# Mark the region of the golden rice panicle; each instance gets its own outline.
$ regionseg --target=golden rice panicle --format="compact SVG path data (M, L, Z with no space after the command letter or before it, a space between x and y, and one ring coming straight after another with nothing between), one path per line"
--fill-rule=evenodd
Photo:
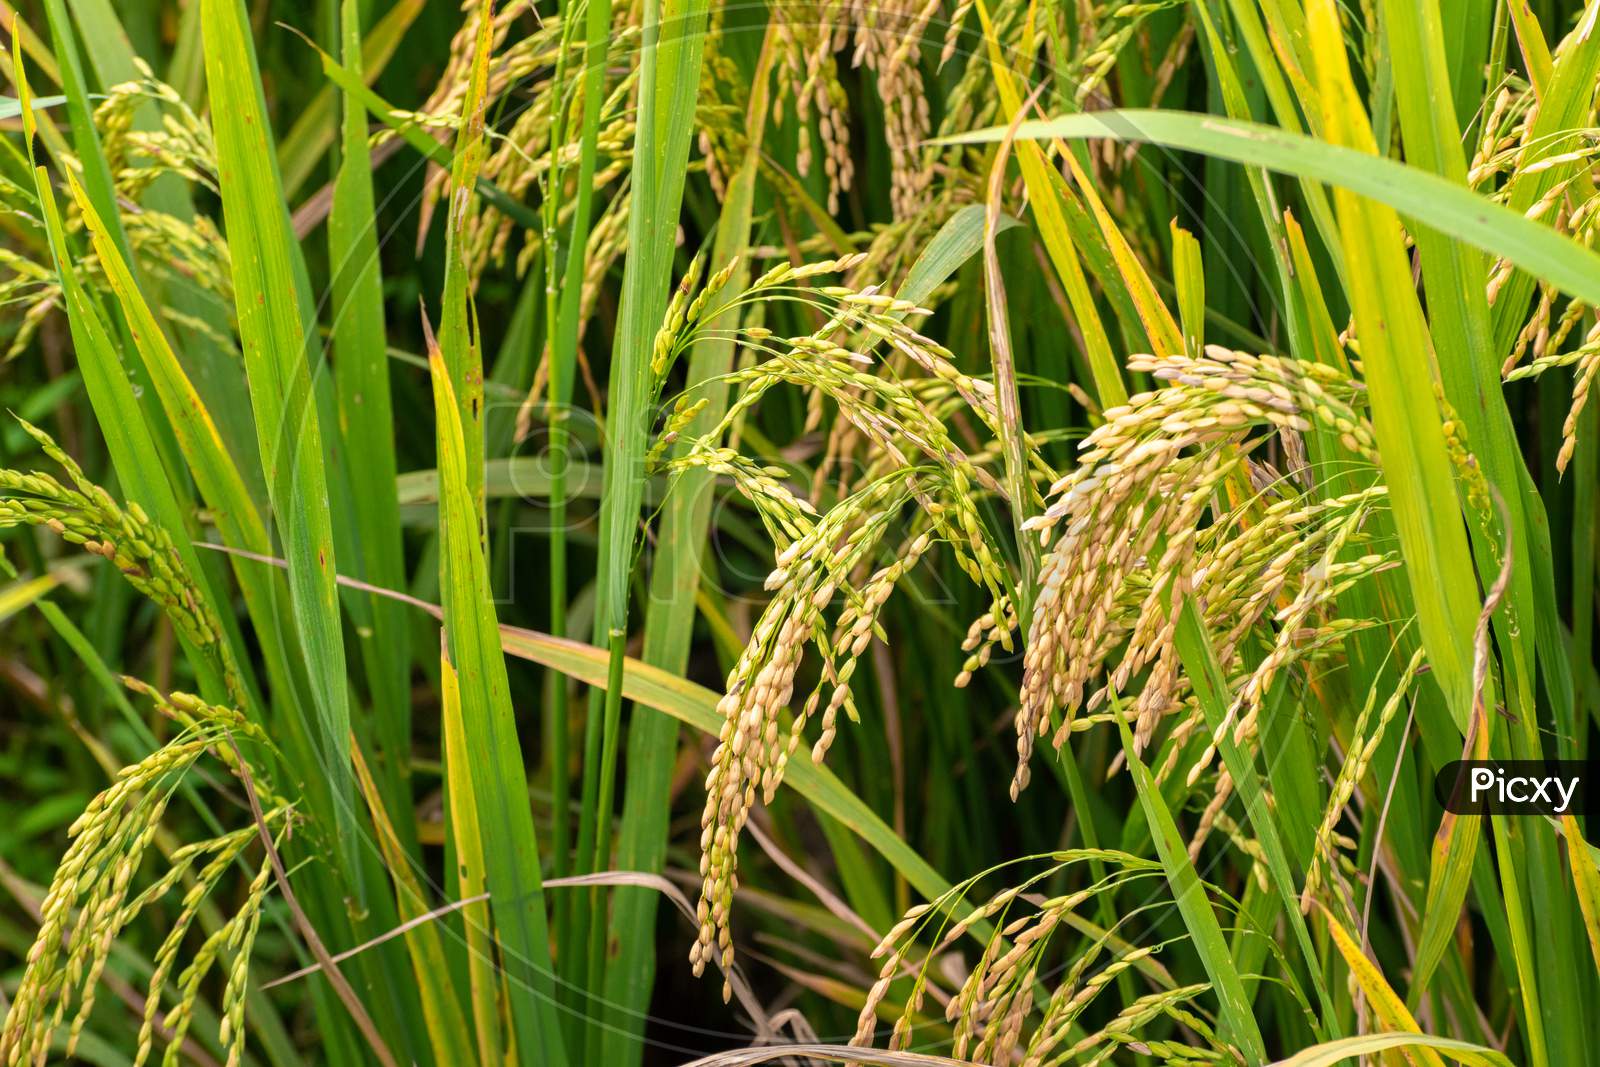
M932 545L932 534L924 532L912 538L891 563L877 570L861 587L840 613L830 642L832 651L824 675L833 689L822 715L822 732L812 749L812 761L819 763L823 760L837 732L837 714L843 707L853 721L857 719L849 683L856 666L873 637L882 607L902 577L918 563ZM813 712L822 687L820 682L801 715L796 718L789 747L776 757L776 772L780 776L784 764L796 747L806 722ZM775 776L765 790L765 800L770 803L778 784ZM836 656L844 656L844 666L836 669L831 661Z
M1494 200L1509 204L1513 190L1521 182L1556 167L1578 163L1566 177L1553 182L1538 200L1523 212L1529 218L1542 219L1575 243L1592 250L1600 229L1600 194L1593 189L1593 172L1600 153L1592 139L1556 135L1557 143L1532 137L1539 104L1533 87L1508 79L1493 100L1468 177ZM1536 283L1533 303L1501 370L1507 382L1536 376L1556 367L1574 367L1572 399L1562 427L1562 444L1556 459L1557 473L1565 473L1576 446L1576 430L1600 361L1600 325L1589 330L1580 344L1564 353L1560 350L1574 329L1593 309L1581 300L1565 298L1555 286L1542 279ZM1492 306L1517 269L1503 257L1493 263L1485 291ZM1552 322L1557 300L1566 300L1561 316ZM1521 362L1531 352L1531 363ZM1530 153L1539 157L1529 164Z
M1231 731L1233 743L1242 745L1253 735L1261 702L1276 677L1295 656L1302 639L1301 631L1312 611L1321 603L1328 588L1339 573L1338 557L1367 517L1368 509L1360 506L1334 527L1317 562L1305 570L1305 578L1292 600L1276 614L1279 628L1271 650L1251 672L1235 695L1211 739L1187 777L1191 786L1210 763L1225 733ZM1321 541L1320 531L1314 535Z
M949 17L939 56L939 67L941 68L953 58L959 45L964 24L975 6L974 0L957 0Z
M202 982L225 951L232 954L225 986L219 1040L227 1051L229 1067L236 1067L242 1059L244 1046L243 1019L243 1001L248 979L248 966L260 920L261 909L273 870L271 859L263 857L240 905L218 929L208 935L195 955L177 978L178 1001L161 1020L169 1035L162 1067L177 1067L180 1049L194 1016Z
M206 842L180 849L183 865L174 864L175 869L187 873L198 864L191 883L181 899L166 936L152 958L153 967L140 1025L134 1064L142 1067L153 1051L158 1028L163 1039L171 1039L171 1024L160 1017L162 998L179 961L179 953L206 899L225 873L251 844L259 839L258 830L252 825ZM179 880L174 876L170 881L164 879L146 891L142 899L154 900L165 894ZM274 809L268 816L269 822L282 818L283 809ZM176 1019L170 1012L166 1018Z
M836 56L850 27L839 21L847 5L841 0L818 0L814 2L782 3L773 6L774 27L780 47L779 62L775 63L772 120L782 121L787 102L792 100L799 139L795 168L802 177L810 174L815 156L810 123L815 119L821 147L829 213L838 213L841 195L853 185L854 164L849 142L848 100L838 72Z
M720 307L718 300L728 286L739 263L738 256L730 260L710 276L697 294L695 288L705 267L706 252L703 248L694 258L671 298L661 327L653 343L651 368L653 378L658 388L674 360L697 336L696 328L715 316Z
M179 559L168 531L153 522L136 501L121 507L104 489L88 480L76 462L44 431L19 417L18 421L48 457L63 468L74 488L68 488L49 475L0 469L0 527L23 524L48 528L58 536L112 562L133 587L160 605L182 635L215 658L235 700L243 700L243 687L223 636L222 626Z
M0 279L0 306L20 305L26 308L17 321L15 335L4 354L4 360L8 363L26 350L47 318L61 303L61 286L54 272L45 265L14 249L0 248L0 268L6 272ZM0 193L6 190L0 183Z
M928 980L927 962L959 941L973 927L1003 913L1024 887L1009 887L975 907L969 907L958 921L948 925L945 920L955 916L977 879L968 879L927 904L912 907L873 950L872 957L884 959L877 980L870 989L858 1017L857 1029L849 1044L856 1047L871 1047L878 1009L887 997L893 982L908 971L915 976L911 1002L919 1004ZM939 939L920 967L911 963L911 956L919 951L917 942L924 932L931 932ZM903 1043L911 1036L898 1027L891 1039Z
M802 285L818 275L851 271L864 261L859 254L797 266L780 263L753 280L743 299L801 300L826 307L832 315L810 336L779 338L763 327L744 327L738 336L763 359L727 376L736 392L721 420L666 464L669 471L696 465L725 476L753 504L776 544L775 566L765 585L774 594L730 676L719 709L724 719L708 779L702 826L700 931L690 957L699 974L708 962L732 963L728 911L737 882L737 842L757 792L770 802L813 719L821 718L821 731L810 744L812 760L822 761L837 734L839 713L857 717L850 681L876 630L878 616L893 590L938 540L946 543L959 570L988 591L995 606L989 642L1009 645L1016 618L1008 596L1012 581L974 501L984 493L1004 493L988 465L1000 463L998 447L984 447L981 464L958 445L944 421L966 411L991 428L998 418L993 386L958 370L952 354L903 322L928 310L867 285ZM760 466L719 443L762 396L779 384L793 385L830 401L866 450L859 482L822 516L784 484L785 470ZM714 275L699 298L689 303L685 287L674 300L657 343L658 366L687 338L721 279ZM808 644L819 653L818 678L783 738L780 715L790 704ZM873 559L889 528L914 503L912 526L895 558L874 568ZM690 422L692 406L680 402L653 454L660 456ZM912 374L879 373L873 352L905 358ZM830 624L834 598L843 603Z
M215 150L209 125L188 106L172 87L155 79L141 59L133 60L139 77L109 87L91 116L117 196L130 204L150 199L145 195L153 182L169 174L215 193ZM139 210L122 213L120 221L139 269L153 279L201 288L231 305L231 268L227 246L211 219L202 214L180 219L147 201ZM26 352L43 323L64 306L61 284L47 257L38 261L27 242L17 247L0 250L0 307L20 307L4 358L8 360ZM213 325L164 302L155 309L168 322L199 335L227 351L234 343ZM0 211L37 220L40 209L33 190L0 180ZM84 287L110 296L108 282L97 256L87 249L76 263ZM69 196L63 206L68 233L82 232L84 222L76 201ZM157 115L160 122L135 124L135 114Z
M133 884L180 778L208 751L219 752L224 735L235 730L265 740L236 710L212 705L184 693L162 697L140 682L134 688L155 697L159 707L180 722L182 729L170 742L118 773L114 782L93 798L68 830L70 842L40 906L39 928L0 1037L0 1054L8 1064L42 1062L55 1030L78 1001L67 1039L69 1057L93 1008L95 992L117 935L146 907L194 873L195 865L206 859L185 896L184 910L168 938L166 952L174 958L189 920L236 855L256 837L255 826L170 851L166 868L146 890L133 894ZM140 1035L142 1050L154 1035L153 1013L172 962L159 953L147 1006L147 1030ZM276 803L267 821L284 824L288 807Z
M1192 786L1215 757L1218 746L1231 734L1231 742L1247 752L1258 742L1259 714L1265 696L1277 676L1315 647L1307 640L1308 624L1313 614L1324 609L1352 576L1365 576L1386 565L1386 557L1373 553L1343 564L1337 559L1368 517L1365 505L1354 510L1331 529L1316 530L1312 537L1326 544L1315 562L1301 571L1299 588L1273 618L1278 628L1268 653L1245 677L1201 755L1189 772L1188 783ZM1189 844L1190 857L1196 858L1233 791L1232 776L1223 769Z
M662 324L654 340L651 363L652 376L658 382L663 378L672 359L676 355L678 335L686 325L690 294L694 291L705 263L706 252L702 249L695 257L670 298Z
M139 77L110 86L93 114L94 122L101 135L101 147L119 192L137 201L152 182L168 172L216 193L216 150L209 123L197 113L172 86L156 78L144 60L134 60ZM138 123L137 114L152 107L160 113L159 126ZM125 220L142 213L132 213Z
M871 955L881 961L876 982L869 989L850 1045L860 1048L873 1047L880 1015L892 989L909 981L909 990L890 1013L895 1019L885 1047L896 1052L914 1048L916 1019L926 1015L926 999L936 997L951 1028L951 1055L967 1062L999 1065L1022 1063L1036 1067L1064 1061L1063 1049L1098 1060L1158 1017L1170 1014L1210 988L1204 983L1165 989L1121 1008L1108 1025L1083 1037L1082 1015L1122 974L1145 965L1164 945L1134 945L1118 937L1115 929L1081 940L1056 938L1057 933L1075 929L1079 913L1099 896L1134 882L1160 877L1161 865L1113 849L1070 849L1047 856L1007 862L985 875L1046 859L1052 861L977 904L964 904L979 879L968 879L931 902L914 907L885 935ZM1103 863L1103 875L1070 892L1047 897L1040 890L1074 865ZM987 928L977 960L956 970L948 967L965 938ZM1212 1059L1218 1046L1209 1025L1194 1030L1212 1049L1198 1050L1200 1059ZM949 994L939 988L947 978L959 984Z
M891 198L897 218L913 217L922 209L932 175L931 155L925 156L923 145L931 128L931 117L919 61L920 46L930 21L943 0L889 0L871 5L855 5L864 13L860 18L856 54L876 79L878 94L884 105L883 132L891 163Z
M1024 675L1016 724L1018 761L1012 796L1027 785L1033 746L1048 728L1053 708L1065 713L1052 741L1058 747L1071 731L1091 680L1104 677L1104 686L1087 699L1091 711L1111 688L1126 693L1140 670L1150 669L1134 701L1136 744L1148 745L1158 722L1181 705L1176 696L1181 674L1172 639L1178 608L1197 582L1207 615L1225 619L1231 602L1214 594L1220 582L1230 598L1245 595L1253 610L1233 616L1235 629L1221 647L1223 663L1270 602L1264 595L1250 602L1246 590L1285 584L1309 563L1286 545L1278 549L1277 570L1260 568L1271 556L1238 554L1248 539L1231 544L1218 534L1240 526L1222 511L1206 526L1202 518L1220 507L1221 489L1242 472L1246 455L1272 432L1304 433L1319 424L1360 460L1376 463L1374 437L1359 409L1360 385L1332 368L1270 355L1253 355L1211 345L1201 355L1132 356L1129 369L1151 373L1162 385L1104 413L1105 421L1081 443L1078 467L1051 485L1045 510L1024 524L1046 544L1024 659ZM1272 525L1250 524L1257 538ZM1276 513L1280 521L1294 516L1285 507Z
M1308 913L1321 884L1324 869L1333 859L1336 828L1355 789L1365 774L1387 728L1404 702L1411 684L1422 666L1425 651L1419 647L1401 671L1394 691L1390 694L1369 733L1377 692L1370 689L1351 736L1352 740L1331 792L1329 803L1314 838L1313 855L1300 900L1301 910Z
M729 915L736 879L738 839L760 786L768 796L779 786L788 756L781 741L779 715L789 705L806 643L816 642L826 658L825 676L838 680L822 617L837 591L847 588L850 598L862 595L849 587L846 575L876 548L883 521L872 521L886 500L902 501L887 484L840 504L780 552L767 586L776 594L757 623L752 638L728 678L726 693L717 707L724 719L706 785L706 805L702 816L700 930L690 958L698 975L708 962L719 961L724 972L731 966L733 954ZM796 729L788 747L791 752L800 735Z
M1447 452L1453 466L1464 497L1470 509L1482 517L1487 517L1491 507L1489 484L1476 457L1470 450L1465 424L1443 393L1442 384L1434 381L1435 401L1439 408ZM1564 434L1569 433L1573 425L1570 417L1564 429ZM1557 457L1558 470L1564 469L1564 459ZM1570 453L1564 446L1563 453L1570 457Z
M1009 596L1003 596L984 614L978 617L971 623L960 649L968 654L953 683L958 688L965 688L975 673L987 665L994 649L997 645L1010 652L1013 646L1012 635L1020 624L1014 604Z

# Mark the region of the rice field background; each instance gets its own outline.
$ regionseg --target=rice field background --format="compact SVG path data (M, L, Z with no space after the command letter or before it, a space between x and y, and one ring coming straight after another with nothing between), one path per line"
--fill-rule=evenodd
M1434 778L1452 760L1587 760L1600 707L1595 649L1600 340L1600 0L814 0L12 0L0 4L0 403L0 1057L5 1063L637 1066L687 1063L1600 1065L1600 825L1585 807L1530 815L1444 810Z

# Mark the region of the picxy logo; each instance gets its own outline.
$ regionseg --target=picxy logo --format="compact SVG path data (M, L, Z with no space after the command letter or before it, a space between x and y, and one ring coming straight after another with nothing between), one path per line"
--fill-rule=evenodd
M1447 764L1435 780L1436 795L1447 810L1460 814L1515 814L1556 816L1590 811L1600 797L1589 785L1596 779L1589 764L1582 761L1457 761Z

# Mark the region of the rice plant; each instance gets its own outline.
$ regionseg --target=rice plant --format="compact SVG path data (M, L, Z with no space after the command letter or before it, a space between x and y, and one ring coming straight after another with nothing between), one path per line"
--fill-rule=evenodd
M7 1064L962 1064L1600 1064L1600 786L1584 783L1600 710L1595 644L1600 338L1600 0L1158 0L1154 2L557 0L20 0L1 6L0 383L0 1060ZM1557 790L1520 805L1462 804L1462 759L1494 780L1548 773Z

